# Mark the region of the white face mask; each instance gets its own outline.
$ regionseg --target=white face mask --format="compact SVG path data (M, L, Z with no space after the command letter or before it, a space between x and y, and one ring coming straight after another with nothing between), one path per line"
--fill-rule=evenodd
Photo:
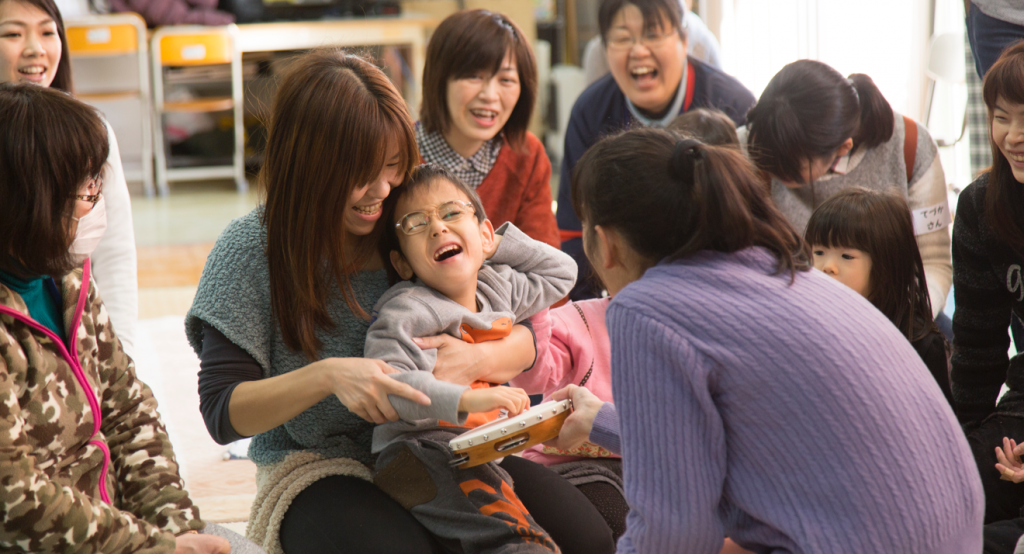
M107 226L107 222L105 210L105 198L100 198L91 211L78 220L78 224L74 240L69 250L76 263L81 263L93 253L104 234Z

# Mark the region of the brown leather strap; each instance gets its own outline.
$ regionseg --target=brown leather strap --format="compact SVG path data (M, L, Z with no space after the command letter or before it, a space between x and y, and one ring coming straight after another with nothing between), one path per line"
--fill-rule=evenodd
M907 116L903 116L905 127L904 153L904 157L906 165L906 173L908 186L913 175L913 171L916 155L918 130L915 122Z

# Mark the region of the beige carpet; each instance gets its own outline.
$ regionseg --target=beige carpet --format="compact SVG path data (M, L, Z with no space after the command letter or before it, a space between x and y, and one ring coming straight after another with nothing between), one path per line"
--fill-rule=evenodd
M140 320L136 345L136 364L139 377L152 388L159 403L159 410L168 429L187 489L205 520L221 523L246 521L256 492L255 479L256 466L248 460L223 460L227 447L216 444L208 434L200 413L197 387L198 359L185 338L182 315L174 315Z

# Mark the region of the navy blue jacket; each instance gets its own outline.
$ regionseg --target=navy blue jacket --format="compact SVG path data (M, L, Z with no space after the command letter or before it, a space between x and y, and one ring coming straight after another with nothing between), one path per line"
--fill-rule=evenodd
M626 103L626 97L609 73L595 82L584 91L573 106L566 132L558 195L557 221L562 240L561 248L575 259L580 269L577 285L570 294L570 299L577 300L595 297L602 289L591 276L590 266L584 255L580 236L581 224L573 208L571 198L571 177L573 168L586 151L602 137L627 127L634 122ZM736 79L696 59L688 57L694 77L693 99L686 102L680 112L701 107L718 109L728 115L738 127L744 125L747 111L755 104L755 97Z

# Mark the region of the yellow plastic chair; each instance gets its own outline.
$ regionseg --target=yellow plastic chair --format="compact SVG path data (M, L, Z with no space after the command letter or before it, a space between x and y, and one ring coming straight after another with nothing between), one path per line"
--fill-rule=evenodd
M245 178L242 79L241 56L235 48L237 28L234 24L221 27L187 26L169 26L158 28L151 38L154 110L153 136L157 186L161 195L168 194L168 181L187 181L228 178L233 179L239 192L245 192L249 186ZM233 118L234 144L232 163L228 165L208 165L196 167L168 167L168 150L165 144L163 115L172 112L210 113L217 112L230 112ZM171 102L165 100L167 86L165 68L228 65L230 69L230 96L200 97L192 100Z
M108 113L118 105L113 103L135 98L139 103L138 123L141 127L141 159L137 164L125 163L125 178L130 181L142 181L146 194L151 196L154 192L153 169L153 145L150 115L151 105L147 31L144 19L133 13L113 14L88 16L64 21L72 64L101 64L113 72L128 69L137 72L137 82L130 87L123 83L115 83L109 87L95 83L88 87L90 92L81 92L76 95L81 100ZM79 72L77 80L80 86L88 81L88 76ZM132 69L120 64L131 63ZM112 124L116 134L119 126Z

